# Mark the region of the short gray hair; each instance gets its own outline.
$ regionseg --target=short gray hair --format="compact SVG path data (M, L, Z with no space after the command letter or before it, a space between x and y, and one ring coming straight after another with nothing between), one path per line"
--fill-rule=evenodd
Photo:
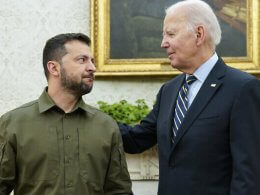
M183 12L186 16L187 17L187 21L191 30L194 30L196 26L200 25L204 26L209 35L210 40L209 40L212 47L215 51L216 46L220 43L221 37L221 29L217 18L212 9L208 4L203 1L199 0L185 0L174 4L166 9L166 14L168 14L175 11L175 10L180 8L184 8L184 12Z

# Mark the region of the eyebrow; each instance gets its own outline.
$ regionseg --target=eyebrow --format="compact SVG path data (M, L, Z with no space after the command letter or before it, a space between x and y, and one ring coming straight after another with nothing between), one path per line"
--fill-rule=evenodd
M81 54L76 57L77 58L83 57L86 58L94 58L92 56L83 54Z
M162 32L164 33L162 34L169 33L176 32L176 28L172 27L168 28Z
M82 58L90 59L93 63L94 61L94 57L89 55L81 54L74 58L76 60L79 60L77 59L84 57Z

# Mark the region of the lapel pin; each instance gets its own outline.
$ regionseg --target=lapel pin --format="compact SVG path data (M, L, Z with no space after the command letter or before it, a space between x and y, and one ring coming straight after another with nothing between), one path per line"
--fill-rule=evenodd
M216 87L216 84L211 84L211 87Z

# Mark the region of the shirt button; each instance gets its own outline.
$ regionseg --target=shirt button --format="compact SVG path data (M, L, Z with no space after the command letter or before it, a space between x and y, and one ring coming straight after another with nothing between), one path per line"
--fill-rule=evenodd
M68 187L72 187L72 182L68 182L66 186Z
M70 158L69 158L65 160L66 164L70 164L71 161Z
M70 135L66 135L65 138L67 140L71 139L70 138Z

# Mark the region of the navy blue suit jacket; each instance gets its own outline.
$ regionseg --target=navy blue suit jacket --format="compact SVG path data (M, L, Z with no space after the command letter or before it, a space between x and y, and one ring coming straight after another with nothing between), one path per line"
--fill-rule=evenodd
M151 112L142 120L140 124L132 128L126 125L119 124L123 139L125 151L129 153L139 153L157 144L159 153L159 184L158 195L260 195L260 85L260 81L254 77L248 74L232 68L225 65L221 58L219 59L202 86L189 109L187 114L179 130L174 144L171 144L171 132L173 112L178 92L185 78L184 74L177 77L162 86L157 96L156 102Z

